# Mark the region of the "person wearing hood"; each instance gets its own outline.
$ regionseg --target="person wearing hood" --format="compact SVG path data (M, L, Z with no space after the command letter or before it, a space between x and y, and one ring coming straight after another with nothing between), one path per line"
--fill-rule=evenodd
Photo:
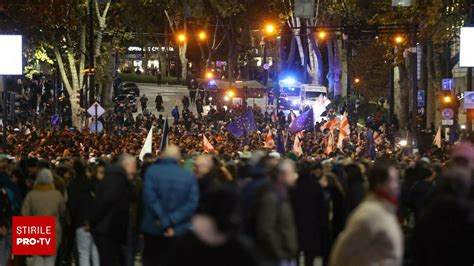
M53 175L49 169L43 168L38 173L32 190L27 194L22 207L22 216L54 216L56 219L56 250L61 243L62 230L60 220L60 218L64 216L66 209L65 199L61 193L55 189ZM56 259L56 255L50 256L34 256L32 266L40 265L54 265Z
M162 265L168 260L169 252L174 244L177 237L188 233L191 227L191 218L198 205L199 199L199 188L196 179L192 173L182 168L178 163L181 159L181 153L177 146L170 145L163 151L162 158L160 162L149 167L146 172L143 188L143 216L141 229L144 234L143 266Z

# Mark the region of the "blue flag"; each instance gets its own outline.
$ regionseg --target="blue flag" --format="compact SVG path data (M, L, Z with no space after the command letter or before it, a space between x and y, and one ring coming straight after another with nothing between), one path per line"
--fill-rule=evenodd
M290 132L293 134L305 130L310 130L314 129L314 121L313 108L310 108L309 110L301 114L301 115L294 119L290 126Z
M162 137L160 145L160 152L164 152L163 151L166 147L168 144L168 139L169 129L168 122L168 118L167 116L163 122Z
M254 117L253 112L249 109L243 116L227 125L227 129L234 137L239 138L244 135L245 131L246 132L248 133L256 130L256 126Z
M367 133L368 150L368 154L371 159L371 160L375 160L376 156L376 149L374 140L373 136L373 132L371 129L367 128Z

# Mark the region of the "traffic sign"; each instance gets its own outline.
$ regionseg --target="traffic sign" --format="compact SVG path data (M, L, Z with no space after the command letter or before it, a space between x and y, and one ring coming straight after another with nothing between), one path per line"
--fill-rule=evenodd
M454 111L450 108L445 108L447 109L443 109L442 114L442 118L445 120L450 120L454 118Z
M423 90L418 90L417 93L417 99L418 107L424 107L425 105L425 91Z
M464 108L467 109L474 109L474 92L472 91L467 91L465 92L464 93Z
M95 102L95 103L91 105L91 107L86 111L93 117L98 117L102 116L105 112L105 110L99 103Z
M89 126L90 131L93 133L98 133L102 132L103 128L103 124L99 121L96 122L94 118ZM97 129L96 127L97 124Z
M442 125L445 126L450 126L454 124L454 121L451 119L443 119L442 121Z
M445 91L452 91L454 88L454 79L443 79L442 82L442 90Z
M418 107L418 115L424 115L425 111L424 107Z
M51 118L51 126L54 127L58 126L60 122L60 118L58 114L54 114L56 115L52 115Z

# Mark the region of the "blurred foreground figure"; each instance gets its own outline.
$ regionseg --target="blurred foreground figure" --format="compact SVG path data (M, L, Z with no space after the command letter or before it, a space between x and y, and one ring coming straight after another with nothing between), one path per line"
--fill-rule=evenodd
M164 150L161 161L154 165L149 166L145 174L145 179L143 187L143 212L142 231L144 235L143 266L156 266L167 265L168 256L176 241L176 237L187 234L191 227L191 218L198 205L199 199L199 191L196 179L192 173L182 168L178 163L181 159L181 155L178 147L171 145Z
M270 181L266 184L262 186L258 193L256 211L256 243L260 258L261 266L296 265L295 260L298 251L297 242L297 233L292 209L289 200L289 188L294 187L298 177L296 171L294 162L290 160L283 160L270 172Z
M97 202L95 213L91 221L91 226L94 239L99 253L100 265L123 265L124 261L122 247L126 242L126 236L129 218L129 212L128 183L135 177L136 171L136 158L128 154L125 154L120 156L116 163L106 168L104 178L99 184L97 190L96 202Z
M58 249L61 243L62 229L60 221L60 218L64 217L66 207L64 198L60 192L55 189L53 181L53 174L49 169L43 168L38 173L34 185L33 190L28 193L24 201L21 212L23 216L54 216L56 219L56 250ZM54 265L56 259L56 255L51 256L33 256L32 266Z
M205 194L201 199L201 204L199 209L192 219L192 232L182 238L178 242L174 251L170 266L181 266L196 265L219 266L223 265L232 266L257 266L258 264L250 246L238 236L238 216L237 207L239 200L238 195L234 187L230 185L222 185Z
M403 239L401 230L396 217L396 211L399 192L399 172L391 163L379 161L375 163L369 172L368 176L371 191L364 201L357 207L348 221L345 229L339 236L334 246L330 259L330 266L361 266L378 265L397 266L402 265L403 251Z
M472 251L474 248L474 215L472 203L469 199L470 186L472 186L471 173L469 169L458 166L458 167L449 170L440 177L438 185L425 209L416 225L414 233L414 238L415 258L417 266L471 265L474 263L474 254Z

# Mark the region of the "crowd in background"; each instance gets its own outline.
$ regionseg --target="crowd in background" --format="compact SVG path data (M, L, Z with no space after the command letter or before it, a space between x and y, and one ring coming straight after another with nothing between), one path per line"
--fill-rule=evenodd
M340 266L355 265L472 265L474 241L473 177L474 163L474 145L462 142L453 146L443 143L441 148L433 146L421 153L412 154L406 147L401 146L391 127L382 119L369 119L366 127L354 124L350 126L350 135L339 144L328 142L328 135L338 135L339 128L326 128L327 120L297 135L291 134L288 129L295 116L291 114L263 112L256 107L235 106L226 110L222 106L212 107L206 115L175 106L173 120L145 111L137 117L128 112L116 112L103 116L104 132L98 134L70 127L48 128L28 119L9 125L7 139L7 153L0 160L0 265L25 265L28 260L34 265L95 265L133 265L138 259L145 265L294 265L298 262L310 266L318 259L322 265ZM10 257L11 217L16 215L48 215L57 217L56 236L57 252L56 256ZM256 126L238 138L228 129L230 124L250 111ZM138 161L137 157L152 126L153 150ZM329 117L335 117L334 111L330 111ZM213 148L205 145L204 138Z

